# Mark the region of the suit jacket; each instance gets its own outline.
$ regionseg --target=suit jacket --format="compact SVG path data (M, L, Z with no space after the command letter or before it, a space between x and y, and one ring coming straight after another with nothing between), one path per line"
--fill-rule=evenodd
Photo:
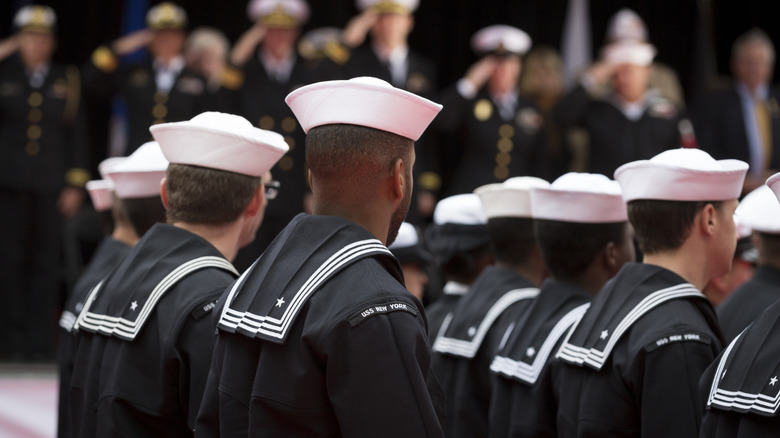
M691 116L699 147L712 155L715 159L738 159L750 163L750 151L741 100L734 86L733 86L726 89L712 92L701 97L691 108ZM780 89L773 87L769 87L769 94L772 140L772 156L769 165L769 169L780 169L780 109L777 104L780 100Z

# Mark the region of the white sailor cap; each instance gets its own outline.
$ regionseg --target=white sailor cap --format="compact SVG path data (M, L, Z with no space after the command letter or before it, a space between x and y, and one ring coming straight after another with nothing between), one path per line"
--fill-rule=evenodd
M238 115L216 112L204 112L187 121L151 125L150 130L155 140L159 142L165 157L172 163L197 166L233 172L256 177L260 177L270 170L279 159L288 151L289 147L280 134L254 127L249 121Z
M400 227L395 241L388 248L399 261L401 264L420 263L425 263L431 261L431 256L424 247L417 228L409 222L403 222Z
M525 54L531 48L532 42L530 36L525 32L515 27L504 25L493 25L482 29L473 35L471 42L472 47L474 51L480 54L492 53L498 55L504 55L508 54L521 55Z
M188 18L185 10L181 7L171 2L162 2L149 9L146 16L146 23L148 28L156 30L167 29L185 29L188 23Z
M410 14L416 10L419 5L419 0L357 0L356 5L359 10L363 11L370 8L378 13L391 13Z
M297 118L301 126L306 134L311 128L329 124L349 124L369 127L393 133L416 141L421 135L441 109L441 105L391 85L383 80L371 77L361 77L347 80L324 81L299 88L290 93L285 100Z
M160 182L164 178L168 165L168 161L164 156L159 144L155 142L146 142L124 160L107 171L107 178L113 182L116 195L121 199L145 198L159 196L160 192Z
M735 215L741 223L755 231L773 234L780 234L780 203L771 188L766 185L762 185L745 196L740 202L736 210Z
M647 29L645 23L636 12L628 8L622 8L610 18L607 27L606 38L608 42L612 42L625 39L641 41L647 41Z
M479 196L472 194L458 194L443 199L438 202L434 210L433 219L434 224L441 225L450 223L464 225L483 225L487 223L487 217L483 209Z
M648 66L652 63L657 51L654 46L648 43L634 40L620 40L609 44L602 49L601 56L602 60L610 64L630 64L642 66Z
M98 164L98 171L102 179L107 180L108 178L108 173L110 169L127 159L127 157L110 157L105 159Z
M110 180L103 179L99 180L92 180L87 182L85 186L90 196L94 209L98 212L106 211L111 209L113 204L113 198L112 194L114 186Z
M621 188L618 182L600 174L570 172L559 177L548 187L532 188L531 193L531 200L535 218L549 220L577 223L607 223L624 222L628 220L626 205L621 195Z
M55 12L51 7L42 5L29 5L19 9L15 15L13 22L14 26L20 31L28 31L42 33L52 33L56 28L57 21Z
M531 190L538 187L545 187L550 186L548 182L542 179L533 177L513 177L501 183L488 184L475 189L474 193L479 197L485 214L488 219L504 217L529 218L534 218L536 217L531 204Z
M624 200L628 202L633 200L646 199L680 201L719 201L739 198L748 164L742 161L730 159L716 161L707 153L699 149L678 148L665 151L648 160L641 160L624 164L615 171L614 177L620 184Z
M307 21L310 15L310 9L308 3L303 0L251 0L247 7L247 14L250 20L254 22L259 21L262 26L268 28L297 28L303 26Z

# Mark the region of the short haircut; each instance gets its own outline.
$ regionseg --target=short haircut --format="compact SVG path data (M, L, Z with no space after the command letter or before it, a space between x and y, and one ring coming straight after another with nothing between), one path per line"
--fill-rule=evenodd
M454 254L440 266L445 275L447 275L457 280L475 277L479 272L480 267L479 260L485 256L490 255L491 251L489 244L486 244L467 251L458 252Z
M780 259L780 234L768 233L760 232L756 231L755 233L759 236L760 242L759 256L763 258L764 257L772 258L774 260Z
M605 223L577 223L548 220L536 220L536 233L545 263L552 276L557 279L567 281L575 279L585 271L595 258L606 246L610 242L619 245L623 244L626 238L626 231L627 222Z
M711 204L718 210L723 203L719 201L679 201L657 200L635 200L628 203L628 213L629 221L633 225L639 248L644 254L651 254L678 249L690 235L694 218L707 204Z
M752 29L738 37L733 44L732 49L731 58L733 62L739 57L740 52L745 46L756 43L764 45L768 50L770 64L774 64L775 56L775 50L772 41L766 33L759 28L752 28Z
M353 178L365 182L378 172L390 171L396 159L407 159L415 144L412 140L392 133L368 127L345 124L328 124L309 129L306 139L306 160L313 177L337 181L347 181Z
M122 201L127 218L138 236L141 237L156 223L164 223L166 220L166 211L159 196L140 198L124 199Z
M261 183L261 178L215 169L189 165L171 163L168 167L166 174L166 187L168 202L167 219L168 223L183 222L195 224L214 225L226 224L235 221L247 207L253 195Z
M498 218L490 218L487 223L488 232L490 240L490 246L499 262L512 266L517 266L525 262L533 250L536 244L536 240L534 230L534 220L529 218L502 217Z

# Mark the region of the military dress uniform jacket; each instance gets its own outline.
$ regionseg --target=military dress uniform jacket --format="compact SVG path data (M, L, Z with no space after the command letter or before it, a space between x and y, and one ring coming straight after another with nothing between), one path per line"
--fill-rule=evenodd
M558 399L565 393L559 382L561 362L553 358L566 333L582 316L589 306L592 295L570 284L549 278L543 285L539 294L522 317L516 321L506 341L491 363L491 398L489 416L489 437L526 437L530 438L555 437Z
M721 328L726 342L730 342L743 330L754 321L760 313L780 299L780 270L763 264L757 268L752 278L736 289L717 309L717 313Z
M345 219L302 214L296 216L258 260L220 299L221 313L213 361L195 432L198 437L270 436L277 437L331 436L358 437L443 436L428 384L430 359L425 317L420 302L404 288L401 267L388 249L364 229Z
M734 85L726 89L712 92L701 97L691 108L691 116L699 147L712 155L715 159L737 159L750 163L750 149L741 99ZM768 106L770 118L770 129L772 144L771 148L772 152L770 162L766 163L769 169L780 169L780 105L780 89L773 87L769 87Z
M588 172L604 174L611 177L616 169L627 162L651 158L664 150L681 147L681 139L679 125L683 118L677 107L670 101L651 91L646 94L645 110L639 119L634 121L627 118L608 96L604 99L592 99L584 87L578 85L557 104L554 111L554 118L562 128L577 127L584 129L589 135L589 155L586 168Z
M93 253L90 261L76 282L70 296L69 296L63 309L59 324L64 331L60 333L59 342L58 362L59 372L59 395L58 438L66 438L71 436L69 403L68 402L71 377L75 360L76 346L74 336L70 333L73 327L86 299L90 292L99 282L105 278L130 250L131 247L107 235Z
M17 54L0 63L0 189L37 193L58 193L66 185L82 187L89 178L89 160L84 111L81 102L81 87L78 69L72 66L65 66L52 63L40 88L33 88L21 60Z
M704 408L698 395L698 385L701 375L721 350L723 345L715 314L709 302L698 290L675 273L657 266L629 263L598 293L588 311L567 336L556 356L566 363L560 370L561 393L557 419L558 437L696 437Z
M91 292L75 324L77 349L70 391L70 402L73 437L133 436L191 436L211 360L214 328L212 319L208 317L220 295L238 276L231 264L207 241L188 231L166 224L155 224L114 270Z
M443 94L440 101L444 108L431 125L438 131L455 136L453 140L458 150L443 146L439 154L439 162L442 181L442 190L448 195L472 192L476 188L485 184L502 182L511 177L532 175L536 176L543 173L542 162L544 151L543 118L533 104L524 98L518 96L511 118L505 119L501 116L500 111L485 89L480 90L474 99L465 99L453 86Z
M437 84L437 75L435 64L427 58L409 49L407 57L407 71L405 83L394 83L391 72L389 67L381 61L368 43L352 52L344 68L347 78L366 76L379 78L407 91L429 98L438 91Z
M493 266L485 269L471 287L470 291L458 303L455 309L446 317L433 345L433 369L444 390L447 401L447 415L445 431L447 437L476 437L487 436L488 427L487 423L490 399L490 365L509 326L525 313L540 291L529 280L509 269Z
M705 401L707 406L699 436L703 438L749 438L776 437L780 428L780 417L777 410L780 405L780 385L777 380L780 375L780 304L775 303L760 314L756 321L735 339L731 343L710 366L703 375L700 383L701 399Z
M156 74L152 60L126 65L118 65L106 47L100 47L93 55L92 60L86 63L83 69L85 88L87 92L103 98L110 98L117 94L122 97L126 105L127 119L127 135L126 156L145 143L153 140L148 127L155 124L188 120L207 109L206 83L203 77L187 67L183 68L176 77L171 89L167 92L157 89Z
M237 96L236 106L238 113L260 128L273 131L283 135L289 147L289 151L270 169L273 179L280 182L281 187L277 198L267 206L262 227L254 243L239 252L235 263L238 269L243 271L250 266L283 228L298 214L304 211L304 198L310 190L308 184L308 169L305 164L305 135L292 111L285 102L286 95L297 88L317 81L317 74L303 58L297 57L287 80L279 81L270 77L258 56L254 56L243 66L244 83Z

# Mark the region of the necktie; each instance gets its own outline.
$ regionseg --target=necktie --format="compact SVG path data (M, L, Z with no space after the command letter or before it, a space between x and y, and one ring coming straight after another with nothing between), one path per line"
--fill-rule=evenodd
M770 167L772 150L772 144L770 120L770 116L767 101L758 98L754 100L754 109L759 132L763 155L763 167L762 171Z

